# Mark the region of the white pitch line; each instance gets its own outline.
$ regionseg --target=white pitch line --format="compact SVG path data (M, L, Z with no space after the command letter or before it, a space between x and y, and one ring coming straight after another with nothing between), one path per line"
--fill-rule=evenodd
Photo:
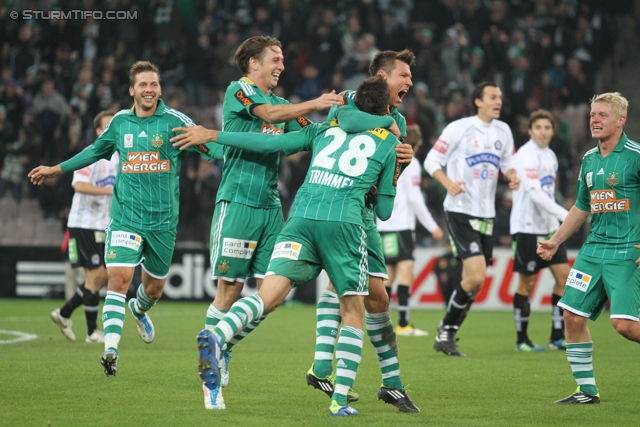
M10 344L27 341L33 340L38 338L37 335L24 332L20 331L16 331L0 330L0 334L9 335L14 335L17 337L12 339L6 340L0 340L0 344Z

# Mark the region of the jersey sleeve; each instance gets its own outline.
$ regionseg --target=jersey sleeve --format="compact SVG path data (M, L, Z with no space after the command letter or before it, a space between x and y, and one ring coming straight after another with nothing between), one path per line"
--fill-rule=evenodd
M101 159L109 159L117 149L116 140L116 127L111 125L118 116L114 116L103 132L92 145L84 149L84 150L73 157L60 164L63 173L78 170L90 165Z
M266 153L283 152L287 155L302 151L307 151L311 149L311 143L309 140L309 130L306 128L300 131L287 133L280 135L272 135L252 133L230 132L219 132L217 142L220 144L248 151L259 153Z
M389 116L379 116L360 111L357 107L344 106L337 109L336 118L341 129L349 133L357 133L376 128L388 128L393 124L394 120Z
M407 133L406 128L407 126L405 117L399 112L397 108L393 108L390 113L389 116L394 119L400 131L400 138L403 139L406 137Z
M91 165L75 171L74 172L72 181L71 186L74 187L76 183L81 182L91 183L91 174L93 167L93 165Z
M506 139L500 159L500 169L504 175L510 169L514 167L513 163L514 151L514 143L513 136L510 130L505 131Z
M395 197L397 188L397 183L400 173L400 168L398 163L397 163L395 150L392 146L382 163L382 168L378 182L378 195L385 195Z
M245 81L240 81L231 83L226 92L224 102L225 115L226 117L225 122L240 117L248 118L248 116L253 118L258 117L252 114L251 109L256 106L270 103L265 95L259 90L256 91L252 85Z
M434 145L428 153L424 163L425 168L429 174L433 176L433 174L436 170L445 166L447 162L456 148L459 142L459 135L457 133L456 121L446 126Z
M578 179L576 197L575 205L579 210L590 212L590 197L586 181L587 177L591 172L585 172L585 160L583 159ZM592 179L590 175L589 179Z
M285 132L291 132L300 130L314 123L310 119L305 116L300 115L294 120L285 123Z
M521 187L526 191L538 189L542 189L538 171L539 163L538 156L527 155L524 153L519 153L514 156L512 165L516 170L521 183Z

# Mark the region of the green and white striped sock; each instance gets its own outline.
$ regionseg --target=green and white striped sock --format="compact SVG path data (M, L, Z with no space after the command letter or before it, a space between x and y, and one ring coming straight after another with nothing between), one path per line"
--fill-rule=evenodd
M374 347L377 354L382 375L382 383L384 387L391 388L404 388L400 375L399 361L397 354L397 347L395 331L391 322L389 312L374 314L366 313L365 320L367 332L370 341Z
M257 328L260 324L267 316L261 316L260 318L252 322L246 327L232 338L227 344L226 351L230 351L232 347L239 343L242 340L250 333Z
M157 299L153 299L149 297L145 294L144 289L142 285L140 285L137 290L136 296L136 300L133 306L136 317L141 317L148 311L156 305Z
M364 337L363 331L350 326L343 326L340 330L340 334L338 339L336 349L336 382L334 392L331 398L332 401L336 401L341 406L347 405L347 393L353 386L361 360Z
M336 344L336 341L341 321L340 308L340 303L336 293L325 290L321 295L318 301L316 309L316 317L317 321L316 330L316 340L313 370L314 375L319 378L327 378L333 371L333 356Z
M259 295L255 294L248 297L243 298L237 301L219 322L214 331L214 332L220 339L223 346L231 341L232 338L240 331L244 329L251 323L262 317L264 310L264 304Z
M213 331L221 319L226 315L227 311L220 310L211 304L208 309L206 314L205 323L205 329Z
M573 375L582 392L592 395L599 394L596 386L592 361L593 342L584 342L582 343L566 343L567 349L566 348L567 359L571 367Z
M108 291L105 298L102 317L103 321L105 344L105 350L113 349L117 351L117 350L122 333L125 316L125 307L126 295L111 291Z

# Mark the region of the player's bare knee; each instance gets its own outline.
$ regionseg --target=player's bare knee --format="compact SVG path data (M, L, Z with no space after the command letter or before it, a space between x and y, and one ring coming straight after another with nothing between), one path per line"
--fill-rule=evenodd
M388 312L389 308L389 299L383 285L381 289L382 292L376 292L372 293L371 290L368 296L364 298L364 303L366 311L371 314L376 314Z
M640 338L640 325L638 322L627 319L611 319L613 326L618 333L629 340L638 342Z

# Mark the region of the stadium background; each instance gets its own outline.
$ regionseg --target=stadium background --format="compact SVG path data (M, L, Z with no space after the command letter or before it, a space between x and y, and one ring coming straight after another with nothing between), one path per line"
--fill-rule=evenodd
M517 147L528 141L526 116L537 108L551 109L557 120L556 134L551 144L559 159L558 199L567 206L573 205L574 177L583 153L594 144L588 133L588 101L593 94L616 89L632 102L626 131L633 140L637 126L635 100L640 97L634 76L637 49L637 1L523 0L289 0L253 1L249 0L67 1L4 1L0 7L0 165L0 296L16 296L16 285L23 283L21 296L59 296L68 276L60 249L72 193L70 175L49 181L38 189L27 182L26 173L37 164L52 165L73 156L93 141L92 118L98 111L131 107L127 70L135 60L149 60L160 66L164 101L206 127L221 127L221 98L228 83L241 75L232 61L234 51L245 38L264 33L282 41L286 67L275 92L295 103L315 98L324 91L353 89L366 75L369 62L378 50L410 48L417 56L412 88L400 108L408 122L420 125L425 143L417 155L421 162L440 131L453 120L469 115L468 97L474 85L482 80L496 80L505 95L501 119L511 125ZM193 155L185 161L181 174L181 207L177 249L173 270L177 279L167 293L183 299L184 283L194 283L190 297L209 299L207 278L197 284L206 266L197 264L208 247L209 229L222 165ZM488 300L499 301L485 308L510 308L508 280L510 238L507 233L511 194L501 185L497 196L496 259ZM436 256L446 251L418 225L419 251L413 305L439 306L434 276L428 274ZM309 153L281 159L280 190L285 215L309 165ZM52 11L126 11L135 19L53 19ZM444 190L423 173L422 187L431 213L443 225L442 201ZM569 244L577 249L587 232L586 226ZM38 11L38 19L22 19L31 11ZM533 306L544 305L544 294L540 293ZM310 118L319 122L325 117L318 113Z

